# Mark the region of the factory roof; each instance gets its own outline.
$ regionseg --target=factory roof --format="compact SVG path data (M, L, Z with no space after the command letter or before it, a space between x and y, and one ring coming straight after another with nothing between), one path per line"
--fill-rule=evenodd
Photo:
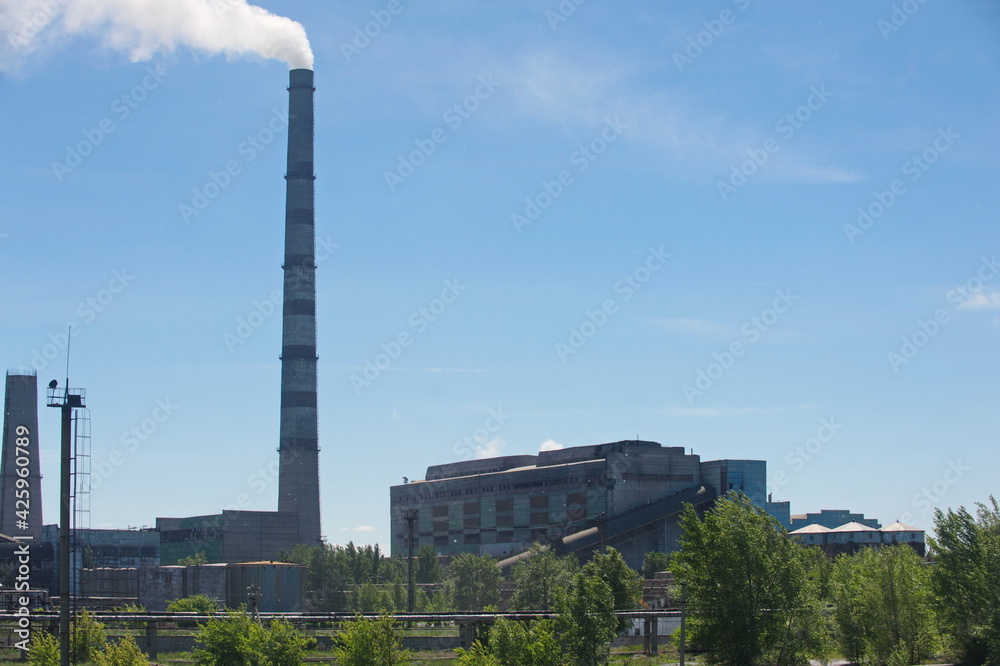
M854 532L875 531L879 531L873 528L858 522L849 522L830 531L837 532Z
M922 532L924 531L919 528L912 526L897 521L881 529L884 532L901 532L905 531Z
M831 532L831 529L821 525L813 523L802 528L790 532L790 534L805 534L824 533Z

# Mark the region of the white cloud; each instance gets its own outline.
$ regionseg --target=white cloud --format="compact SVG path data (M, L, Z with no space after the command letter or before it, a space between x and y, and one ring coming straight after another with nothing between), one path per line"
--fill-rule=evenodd
M373 527L368 525L363 525L351 528L345 527L339 528L339 531L352 532L373 532L377 530Z
M550 438L542 443L540 447L540 451L552 451L564 449L564 445L555 441Z
M475 459L485 459L500 456L507 443L506 441L498 437L492 439L484 444L476 446Z

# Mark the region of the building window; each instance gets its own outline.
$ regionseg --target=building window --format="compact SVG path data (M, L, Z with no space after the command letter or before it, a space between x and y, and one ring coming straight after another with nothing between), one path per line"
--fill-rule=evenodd
M496 512L513 511L513 499L500 499L496 501Z
M464 535L464 545L476 545L480 544L480 533L476 532L477 533L468 533Z
M437 548L447 547L449 544L449 540L447 535L435 535L434 538L434 546Z
M496 543L511 543L513 540L513 531L498 531L496 537Z
M437 518L440 517L447 517L449 513L449 508L447 504L442 504L433 506L433 517Z
M530 498L530 507L533 509L541 509L548 508L549 504L548 500L548 496L534 496Z
M513 527L514 522L513 515L498 515L496 518L496 527Z
M480 502L469 502L464 504L464 515L476 514L480 513Z
M548 524L548 512L531 512L531 525Z

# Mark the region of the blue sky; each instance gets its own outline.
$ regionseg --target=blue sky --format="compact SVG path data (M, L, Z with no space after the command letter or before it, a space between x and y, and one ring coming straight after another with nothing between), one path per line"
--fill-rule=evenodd
M767 459L775 499L791 499L793 513L839 507L931 528L930 506L970 506L996 490L1000 300L996 112L1000 98L1000 8L987 1L618 3L536 1L505 3L400 0L350 3L261 2L263 9L303 24L315 52L321 472L324 534L330 542L389 542L388 488L436 463L638 437L691 448L703 458ZM37 367L41 384L65 375L61 334L74 323L72 383L87 388L93 436L92 526L151 526L157 517L207 514L228 507L274 510L281 325L271 294L281 288L287 64L276 59L218 54L183 44L138 53L105 24L69 35L58 8L25 50L10 41L25 28L1 2L0 114L6 130L0 160L0 285L3 365ZM57 415L41 410L45 518L57 518Z

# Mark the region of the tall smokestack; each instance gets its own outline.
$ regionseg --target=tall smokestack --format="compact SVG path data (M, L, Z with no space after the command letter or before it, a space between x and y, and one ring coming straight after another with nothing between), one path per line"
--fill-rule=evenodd
M285 231L283 323L282 341L278 511L299 514L299 544L318 545L321 539L318 452L315 254L314 169L313 159L314 149L313 70L295 69L290 71Z
M35 374L15 374L7 373L5 387L2 457L0 464L0 533L13 537L31 537L36 542L40 539L42 520L42 495L39 459L37 378ZM19 469L26 469L26 477L19 474ZM27 481L18 488L18 478Z

